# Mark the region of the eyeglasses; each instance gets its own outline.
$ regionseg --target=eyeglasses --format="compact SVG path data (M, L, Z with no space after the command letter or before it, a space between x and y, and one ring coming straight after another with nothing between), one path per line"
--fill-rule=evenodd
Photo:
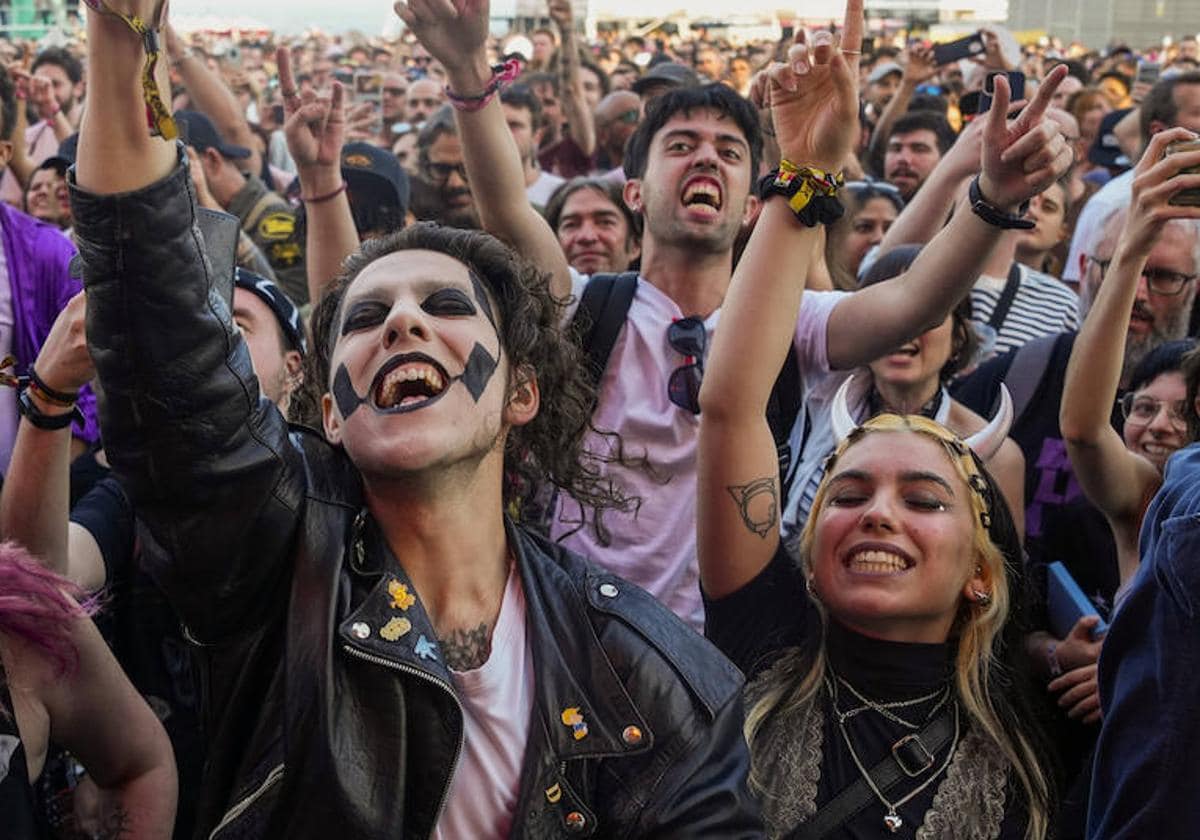
M631 109L618 114L613 121L631 125L635 124L639 121L640 115L638 109Z
M1141 276L1145 278L1149 291L1161 296L1174 296L1180 294L1188 283L1197 279L1195 275L1188 275L1167 270L1147 267L1142 272ZM1091 255L1087 255L1088 260L1098 266L1102 278L1106 273L1113 259L1100 259Z
M668 342L672 349L688 358L690 362L673 371L668 381L668 397L672 403L695 414L700 414L699 394L703 375L703 361L707 340L707 331L703 321L699 317L691 316L674 321L668 329L667 336Z
M1178 430L1187 430L1186 401L1182 400L1168 402L1135 393L1128 393L1121 398L1120 405L1124 417L1131 425L1146 426L1155 420L1163 409L1167 409L1169 422Z
M463 181L467 181L467 173L465 164L461 163L452 163L426 162L425 168L431 179L438 183L443 183L449 180L452 174L457 173Z

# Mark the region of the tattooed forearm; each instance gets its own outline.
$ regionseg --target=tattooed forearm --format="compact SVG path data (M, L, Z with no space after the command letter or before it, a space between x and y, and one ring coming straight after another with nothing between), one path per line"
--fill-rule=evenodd
M128 813L122 805L118 804L107 814L102 829L92 836L108 840L115 840L132 836L132 822Z
M746 529L764 539L771 533L778 521L778 477L773 475L756 479L746 484L727 486L727 490L734 500Z
M480 623L475 629L457 629L449 631L441 637L440 644L445 664L455 671L466 671L478 668L486 662L490 654L491 628L485 623Z

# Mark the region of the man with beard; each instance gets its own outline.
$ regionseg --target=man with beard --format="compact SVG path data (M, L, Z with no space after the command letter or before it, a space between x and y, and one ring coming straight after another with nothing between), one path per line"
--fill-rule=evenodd
M418 139L418 155L420 175L426 189L414 193L414 212L419 219L436 221L449 226L461 228L479 228L479 220L467 177L462 148L451 107L447 105L432 114L421 130Z
M602 378L592 428L617 432L620 440L597 433L587 443L606 476L641 502L639 510L594 516L565 492L554 501L550 534L556 539L643 587L699 631L704 623L695 552L695 460L699 427L697 396L705 352L732 274L734 240L759 207L751 193L763 148L757 110L728 87L715 84L701 87L681 86L652 102L626 149L624 201L644 222L640 277ZM805 293L793 344L799 373L853 367L874 359L942 320L978 274L1002 232L975 212L957 214L900 279L855 293ZM525 198L518 151L505 130L498 105L456 113L484 225L554 276L556 294L580 299L589 281L570 271L557 238ZM1065 70L1052 73L1020 120L1005 131L1003 109L989 122L983 153L982 193L1011 211L1068 168L1070 153L1055 122L1039 120ZM485 49L487 2L471 3L456 11L448 3L435 6L436 25L401 12L410 29L447 68L449 88L462 96L486 90L492 76ZM858 95L847 113L841 112L841 92L830 85L811 95L786 99L774 112L776 132L802 134L815 119L832 119L857 127ZM768 198L751 237L774 244L783 270L801 225L787 203ZM847 3L847 34L862 27L862 0ZM831 32L815 32L811 49L833 52ZM999 153L1024 139L1010 161L1002 161ZM796 44L791 61L798 62L806 49Z
M884 178L899 188L906 203L910 201L954 141L953 131L944 117L932 111L917 111L908 113L896 120L889 135L884 158Z
M503 90L500 96L506 122L518 149L524 170L527 197L532 205L540 211L545 207L554 191L565 182L563 178L543 170L539 164L537 152L544 130L540 100L528 86L517 84Z
M998 384L1004 380L1015 393L1019 382L1028 382L1026 409L1016 415L1009 435L1021 446L1026 461L1026 550L1032 562L1047 561L1078 549L1078 521L1093 510L1076 481L1060 432L1058 420L1066 367L1076 334L1072 331L1037 339L1023 347L986 362L954 389L954 396L974 411L988 412L996 396ZM1142 357L1165 342L1185 337L1200 270L1200 233L1194 223L1176 221L1169 223L1149 253L1129 322L1121 387ZM1085 311L1095 295L1123 226L1128 208L1127 202L1103 224L1101 242L1087 258L1089 266L1080 289L1080 305ZM1116 562L1114 548L1111 557L1097 557L1096 562ZM1094 519L1104 522L1097 511Z

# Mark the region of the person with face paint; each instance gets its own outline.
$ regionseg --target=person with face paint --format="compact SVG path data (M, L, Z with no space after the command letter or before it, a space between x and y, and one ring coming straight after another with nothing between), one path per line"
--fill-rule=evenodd
M87 26L97 80L92 103L112 119L84 125L72 189L88 300L88 340L105 397L102 422L110 460L159 551L146 563L198 647L205 677L206 778L197 795L196 833L215 838L497 838L591 832L598 836L752 838L763 834L746 782L748 758L741 732L740 675L718 653L637 588L514 524L505 510L524 509L535 486L547 481L600 504L627 504L579 454L592 400L579 357L559 329L560 309L543 276L487 234L422 225L363 244L316 307L306 379L320 384L323 434L287 425L276 408L261 398L242 338L234 331L194 225L195 205L177 147L147 132L141 95L142 44L120 20L92 12ZM159 25L150 0L121 8Z
M549 516L552 537L647 589L699 632L705 624L696 557L695 514L696 451L700 409L696 397L703 376L705 352L721 319L720 309L732 272L735 242L760 205L752 191L759 179L763 145L757 110L723 84L675 89L656 99L630 139L625 156L624 202L644 220L638 283L603 376L593 426L618 433L625 453L644 453L650 468L611 457L618 451L610 437L590 435L587 448L603 460L602 471L630 495L643 499L638 511L595 517L567 494L558 494ZM800 379L867 363L943 321L977 275L1003 231L969 212L957 214L937 243L893 283L854 293L820 292L804 295L794 327L794 357ZM456 113L466 166L484 229L503 239L552 276L555 294L580 300L591 279L571 271L555 233L527 203L518 151L506 132L498 103ZM407 26L447 68L449 89L470 96L486 89L493 78L486 51L487 2L461 0L455 5L421 3L396 6ZM1024 120L1009 127L1025 141L1008 153L1036 169L1066 170L1070 158L1056 123L1035 125L1065 70L1050 75ZM773 254L761 270L775 272L799 259L789 230L759 218L750 237ZM989 202L1017 198L1017 191L989 194L999 152L989 145L980 187ZM807 108L792 101L782 112L789 130L811 141ZM848 5L846 26L863 14L858 0ZM1015 213L1023 199L1007 206L1002 213ZM839 170L849 151L830 165ZM1026 197L1037 191L1024 184L1020 191ZM847 124L857 125L857 104Z

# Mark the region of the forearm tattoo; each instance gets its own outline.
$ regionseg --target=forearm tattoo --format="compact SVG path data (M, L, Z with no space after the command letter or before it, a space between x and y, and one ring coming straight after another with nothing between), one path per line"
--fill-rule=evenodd
M100 831L94 836L108 840L116 840L131 836L132 829L130 816L122 805L117 805L108 814Z
M458 671L468 671L481 667L487 660L490 654L491 628L485 623L480 623L475 629L451 630L440 639L441 650L445 664L452 669Z
M778 497L777 476L772 475L756 479L746 484L727 486L727 490L734 500L746 528L761 538L766 539L778 522Z

